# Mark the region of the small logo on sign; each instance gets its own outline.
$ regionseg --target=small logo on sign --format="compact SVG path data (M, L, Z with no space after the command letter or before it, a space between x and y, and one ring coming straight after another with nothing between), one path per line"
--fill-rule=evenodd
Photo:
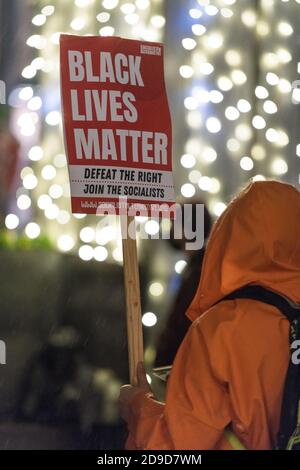
M140 47L140 52L141 54L156 55L161 56L161 47L156 46L152 46L143 44Z

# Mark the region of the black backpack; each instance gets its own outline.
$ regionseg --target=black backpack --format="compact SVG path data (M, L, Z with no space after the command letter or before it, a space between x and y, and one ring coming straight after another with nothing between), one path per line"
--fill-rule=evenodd
M297 305L287 299L283 296L259 285L246 285L223 298L220 302L224 300L232 300L240 298L257 300L272 305L280 310L280 312L290 321L290 338L291 356L285 381L281 411L280 426L277 441L276 449L296 450L300 450L300 361L295 361L292 349L299 349L300 345L300 305Z

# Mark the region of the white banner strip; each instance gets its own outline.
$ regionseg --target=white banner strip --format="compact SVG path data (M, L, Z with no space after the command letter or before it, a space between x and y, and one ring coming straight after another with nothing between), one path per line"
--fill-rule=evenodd
M171 171L150 170L131 168L77 165L69 165L69 169L71 188L71 193L73 197L113 198L118 198L124 195L130 199L143 200L154 200L157 202L175 201L173 181L173 176Z

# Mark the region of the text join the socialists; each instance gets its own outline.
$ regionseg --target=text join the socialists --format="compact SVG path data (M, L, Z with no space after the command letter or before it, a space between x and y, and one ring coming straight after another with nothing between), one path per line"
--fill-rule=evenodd
M113 55L109 52L101 52L94 54L90 51L83 52L74 50L68 50L69 79L71 83L85 82L85 86L79 89L74 87L70 90L71 102L72 120L76 122L106 122L105 129L101 126L94 128L89 126L88 129L78 127L74 128L75 155L77 159L120 161L126 161L167 165L167 156L168 136L163 132L144 131L138 129L138 111L136 105L136 97L132 91L124 91L109 89L105 89L105 83L127 85L135 87L145 87L141 71L142 57L137 55L127 55L120 53ZM127 130L123 124L121 130L115 127L117 122L131 124ZM99 88L87 89L86 83L99 83ZM111 128L106 124L111 123ZM131 127L136 123L136 127Z

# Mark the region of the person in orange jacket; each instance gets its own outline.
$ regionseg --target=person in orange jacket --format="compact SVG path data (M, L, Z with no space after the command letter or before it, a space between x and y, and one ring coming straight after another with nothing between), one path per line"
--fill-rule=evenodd
M228 437L227 429L231 431L241 445L248 449L259 450L274 448L279 427L283 389L290 356L289 341L289 322L276 307L251 299L221 300L228 294L243 286L251 284L259 285L272 290L299 304L300 300L300 193L291 185L275 181L251 182L229 205L215 224L208 242L199 286L195 297L186 313L193 322L177 353L167 385L166 403L156 401L147 382L142 364L138 367L138 386L125 385L121 388L120 399L121 415L127 422L129 433L126 449L161 450L191 449L198 450L212 449L217 450L232 449L232 442Z

